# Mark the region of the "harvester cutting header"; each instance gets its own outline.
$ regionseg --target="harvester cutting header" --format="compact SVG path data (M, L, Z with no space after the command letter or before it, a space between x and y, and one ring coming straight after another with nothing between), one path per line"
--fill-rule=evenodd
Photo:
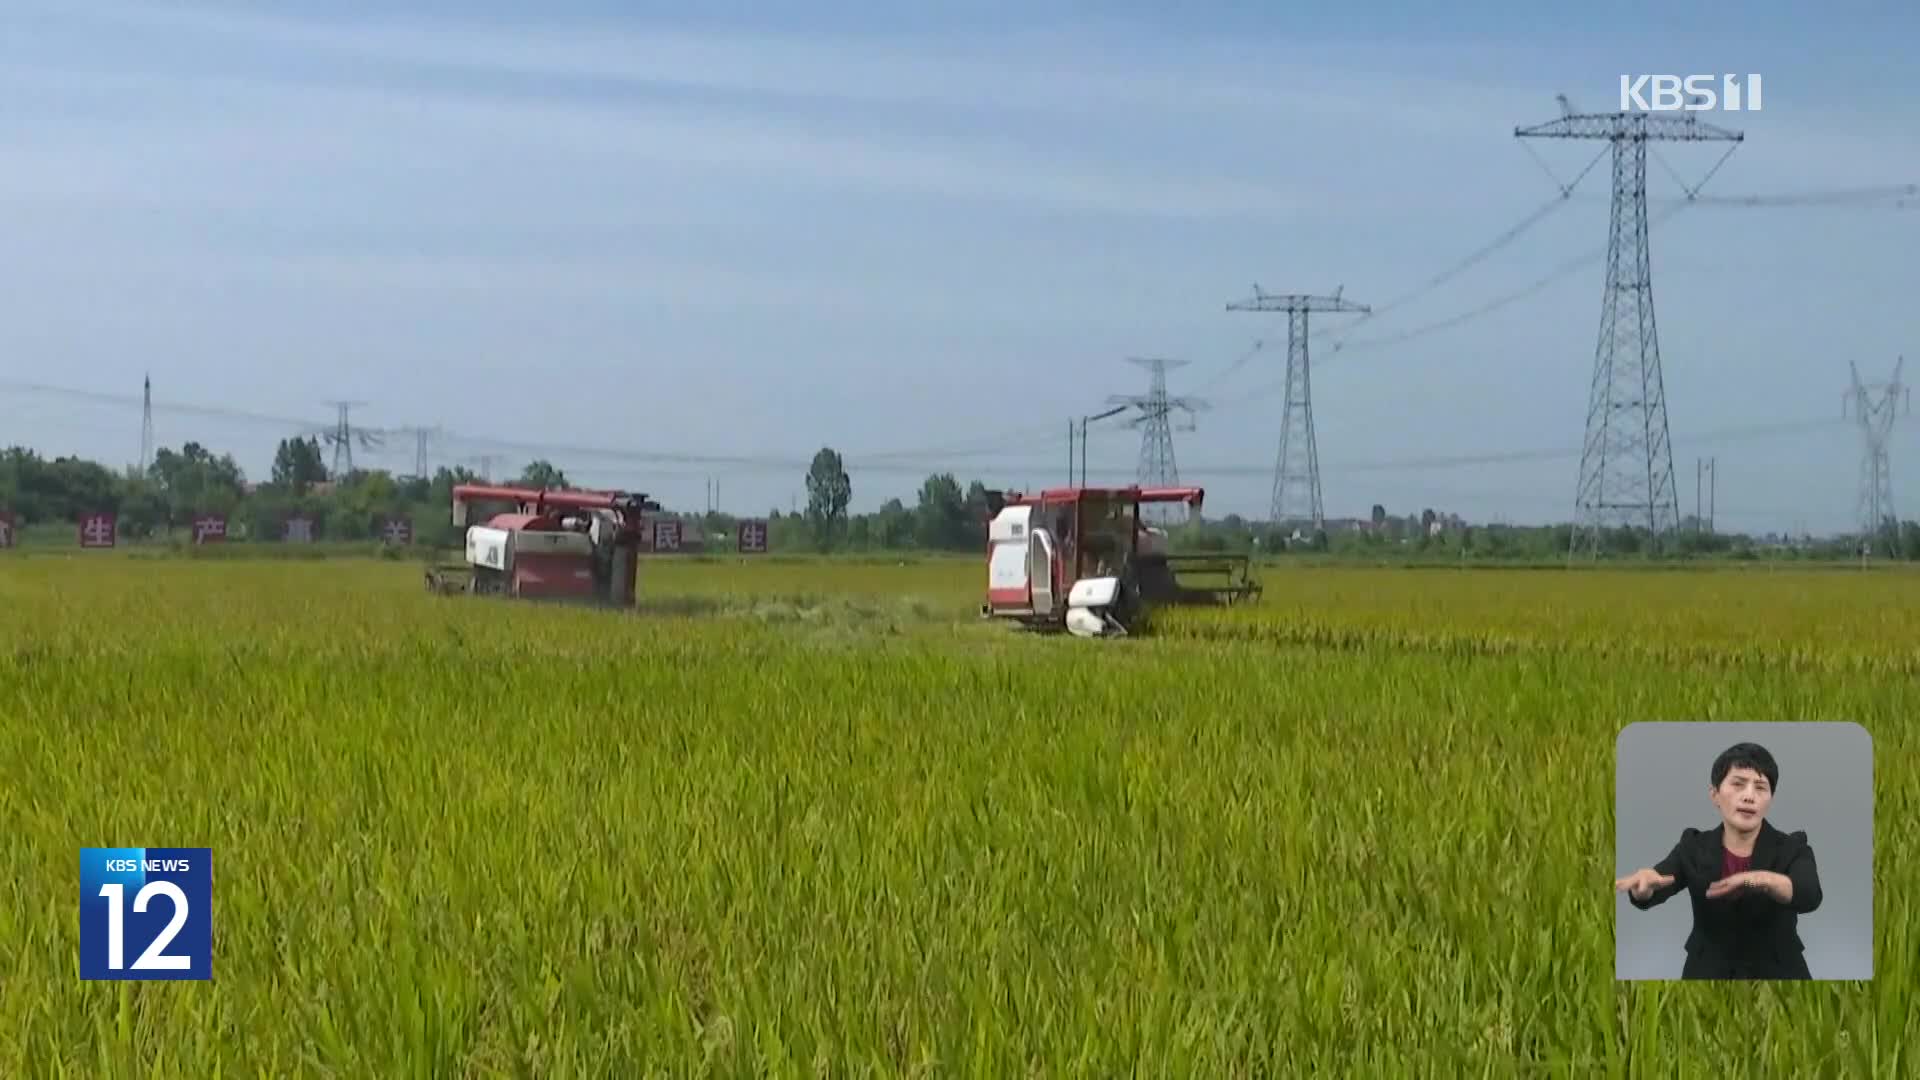
M427 588L437 593L459 592L625 606L635 603L638 562L645 513L662 507L643 494L614 491L571 490L466 484L452 489L452 524L466 527L464 566L432 567L426 571ZM475 505L507 506L513 509L494 514L483 524L468 524Z
M1140 521L1141 504L1182 502L1197 512L1205 497L1201 487L1129 487L1113 488L1070 487L995 497L988 536L988 590L982 616L1012 620L1034 630L1065 630L1077 636L1096 637L1130 633L1153 605L1229 605L1257 598L1262 587L1252 579L1247 556L1170 554L1167 534ZM1216 578L1213 584L1198 584L1204 578Z

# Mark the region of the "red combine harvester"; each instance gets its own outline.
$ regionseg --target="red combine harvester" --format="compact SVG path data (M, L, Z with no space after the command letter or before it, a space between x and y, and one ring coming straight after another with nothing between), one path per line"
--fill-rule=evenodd
M466 527L465 565L432 567L426 571L426 587L436 593L468 593L627 607L635 602L643 513L661 509L645 495L614 491L565 490L467 484L452 488L452 522ZM469 524L470 508L476 504L508 505L512 511L496 513L483 524Z
M1263 588L1252 579L1247 556L1169 554L1166 533L1143 524L1139 515L1142 504L1178 502L1198 511L1205 493L1198 487L1158 488L1132 486L1120 488L1063 488L994 498L988 540L988 591L982 617L1011 620L1030 629L1068 632L1083 638L1130 634L1146 611L1156 605L1229 605L1258 598ZM1208 577L1222 579L1208 586L1195 583Z

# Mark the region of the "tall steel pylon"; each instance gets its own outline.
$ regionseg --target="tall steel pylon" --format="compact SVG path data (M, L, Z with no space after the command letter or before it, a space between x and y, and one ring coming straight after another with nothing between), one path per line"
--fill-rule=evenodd
M1132 423L1143 431L1137 477L1141 486L1174 486L1179 483L1169 419L1171 412L1177 409L1189 413L1189 420L1182 430L1194 430L1192 414L1207 404L1196 398L1167 396L1166 373L1169 369L1185 366L1187 361L1158 358L1129 357L1128 362L1147 367L1153 375L1147 395L1129 396L1116 395L1109 398L1109 403L1137 408L1142 414ZM1141 506L1141 518L1150 524L1165 525L1183 524L1188 519L1185 504L1149 503Z
M335 401L327 403L337 408L338 416L334 429L326 434L326 439L334 447L333 477L336 482L344 480L352 471L352 444L356 439L365 447L371 446L376 440L371 433L364 431L355 431L350 424L349 415L351 407L368 403L357 401Z
M1646 527L1654 544L1678 525L1679 514L1653 302L1648 237L1646 162L1649 141L1722 141L1738 144L1745 135L1699 122L1697 116L1623 112L1594 114L1575 113L1562 97L1562 118L1514 131L1517 138L1608 139L1612 144L1613 176L1607 270L1570 550L1598 554L1609 526Z
M1343 286L1330 297L1301 294L1266 294L1255 283L1251 299L1227 304L1227 311L1286 312L1289 316L1286 394L1270 509L1270 523L1277 525L1309 520L1315 532L1324 528L1324 510L1312 414L1308 348L1310 312L1370 313L1369 307L1342 299Z
M431 479L431 475L428 471L431 457L430 448L436 446L444 435L443 429L438 426L415 426L392 429L385 434L412 434L415 440L415 458L413 476L424 479Z
M1910 405L1910 391L1901 384L1900 375L1904 362L1903 356L1896 364L1893 378L1886 383L1862 384L1856 365L1850 363L1852 385L1843 401L1843 415L1850 413L1860 422L1866 445L1861 467L1857 514L1863 542L1870 544L1891 530L1890 546L1893 554L1901 554L1900 528L1892 497L1888 445L1893 422L1902 404Z

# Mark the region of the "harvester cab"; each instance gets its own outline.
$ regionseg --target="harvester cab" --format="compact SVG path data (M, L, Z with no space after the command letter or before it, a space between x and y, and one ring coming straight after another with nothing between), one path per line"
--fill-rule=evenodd
M428 567L426 587L434 593L462 593L564 601L613 606L630 606L636 602L638 562L645 513L662 508L643 494L467 484L452 488L452 523L466 528L464 565ZM471 523L480 512L488 515L484 523Z
M1064 488L992 497L988 537L988 589L982 617L1009 620L1032 630L1062 630L1087 638L1133 633L1150 607L1161 605L1230 605L1259 597L1261 586L1251 578L1249 558L1241 555L1172 555L1166 532L1144 525L1140 512L1142 504L1180 502L1197 512L1204 498L1203 488Z

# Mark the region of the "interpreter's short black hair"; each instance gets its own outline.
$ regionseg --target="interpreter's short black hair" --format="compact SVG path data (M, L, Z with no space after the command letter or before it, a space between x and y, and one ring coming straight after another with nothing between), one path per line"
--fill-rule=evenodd
M1733 769L1743 767L1754 769L1767 779L1770 790L1777 791L1779 784L1779 768L1775 759L1764 747L1754 743L1739 743L1727 749L1716 758L1711 771L1712 788L1717 789Z

